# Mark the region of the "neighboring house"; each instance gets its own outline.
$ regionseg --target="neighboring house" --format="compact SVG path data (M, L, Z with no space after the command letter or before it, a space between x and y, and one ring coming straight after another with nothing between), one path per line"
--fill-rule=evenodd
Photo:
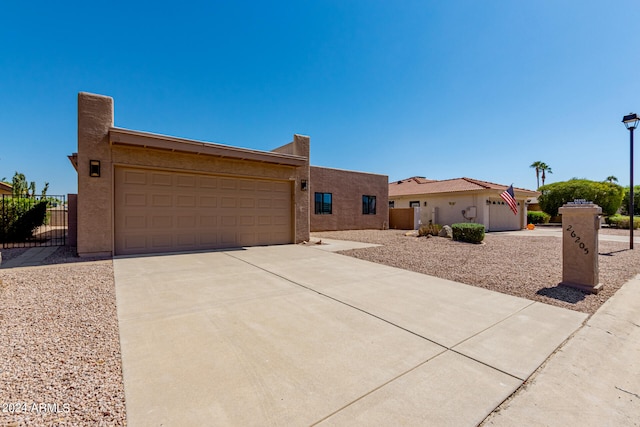
M13 191L12 185L2 182L0 182L0 195L12 195L12 189Z
M261 151L208 143L114 127L113 98L81 92L78 96L78 152L68 157L78 173L78 194L75 209L71 205L77 198L70 197L70 240L76 242L78 255L120 255L199 250L245 246L296 243L309 240L310 230L356 228L382 228L388 221L387 176L314 167L309 166L310 141L308 136L295 135L292 142L271 151ZM316 192L321 193L321 214L316 218ZM347 192L341 190L345 180L352 185ZM367 214L362 204L366 195Z
M430 180L423 177L413 177L389 183L389 208L418 208L418 224L430 224L451 225L452 223L471 222L483 224L487 231L497 231L518 230L527 226L527 200L539 196L538 192L514 187L515 198L518 203L518 211L515 215L507 204L500 196L509 186L468 178L460 178L445 180ZM395 226L392 221L391 227Z

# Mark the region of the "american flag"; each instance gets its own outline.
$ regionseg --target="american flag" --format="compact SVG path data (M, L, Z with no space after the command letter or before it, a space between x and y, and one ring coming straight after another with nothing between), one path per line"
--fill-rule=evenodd
M512 185L500 195L503 200L507 203L515 215L517 215L518 210L517 206L517 202L515 198L514 190L513 189L513 185Z

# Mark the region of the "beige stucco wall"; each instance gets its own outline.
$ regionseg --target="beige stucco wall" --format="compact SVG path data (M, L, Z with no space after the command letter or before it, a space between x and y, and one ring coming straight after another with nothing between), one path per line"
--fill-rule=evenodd
M111 255L113 247L113 236L112 215L113 209L111 149L108 136L109 130L113 125L113 99L109 97L85 93L78 93L78 165L77 246L79 255ZM99 160L101 164L101 175L98 179L89 177L89 166L90 160Z
M78 254L84 256L100 254L113 255L114 235L113 222L114 200L114 187L113 170L116 165L122 165L234 176L252 178L262 178L293 181L293 196L295 200L293 222L295 243L309 239L309 200L307 192L301 192L300 180L309 180L309 137L295 135L292 143L288 144L294 153L307 158L306 166L298 167L253 161L183 153L129 146L111 145L109 141L109 130L114 125L113 99L109 97L85 93L79 93L78 98L78 207L77 224L78 236L77 240ZM89 177L89 160L99 160L101 164L101 177Z
M295 190L294 188L295 199L294 208L296 212L296 228L295 232L296 242L308 241L311 229L310 220L310 214L313 208L308 195L308 187L310 180L310 166L308 161L306 165L296 168L295 173ZM284 154L290 154L310 158L310 137L296 134L293 141L290 143L271 151ZM307 181L307 190L302 191L302 182Z
M382 175L311 166L310 171L310 185L308 194L311 231L347 230L356 229L377 229L388 228L389 221L388 198L388 179L387 175ZM328 215L315 214L314 203L315 192L332 193L332 214ZM368 215L362 213L362 195L376 196L376 214Z

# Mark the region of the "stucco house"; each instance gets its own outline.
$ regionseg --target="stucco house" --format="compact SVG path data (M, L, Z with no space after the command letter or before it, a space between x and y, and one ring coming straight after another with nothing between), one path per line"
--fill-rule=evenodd
M404 208L415 208L416 216L415 226L432 223L441 225L464 222L472 222L484 224L487 231L499 231L518 230L527 226L527 201L539 195L536 191L513 187L518 207L516 215L500 196L509 186L464 177L445 180L430 180L423 177L412 177L389 183L389 200L391 227L395 226L393 209Z
M315 167L309 165L310 137L295 134L293 141L271 151L260 151L114 127L113 98L81 92L78 96L78 151L69 157L78 174L78 195L69 197L70 241L76 244L79 256L102 255L121 255L199 250L258 245L296 243L308 240L310 231L352 228L383 228L388 222L388 176ZM343 183L349 183L349 189L342 188Z

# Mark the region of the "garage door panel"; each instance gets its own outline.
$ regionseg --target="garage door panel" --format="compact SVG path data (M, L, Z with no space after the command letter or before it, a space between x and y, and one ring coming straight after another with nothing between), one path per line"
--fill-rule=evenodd
M187 175L177 175L177 186L179 187L196 188L196 178L195 176Z
M266 209L271 208L272 204L271 201L272 203L271 199L266 199L262 198L257 200L257 207L260 209Z
M155 216L155 215L151 217L151 227L156 229L159 228L163 229L170 228L173 226L173 217L171 216Z
M193 250L256 245L291 243L293 239L291 197L292 185L287 181L274 181L179 173L168 171L148 170L116 167L115 174L115 254L128 254Z
M222 189L230 189L234 190L237 189L237 182L235 179L227 178L221 178L220 181L220 185Z
M234 197L222 197L221 202L221 207L224 208L236 208L237 204L237 199Z
M251 216L241 216L240 219L240 225L243 226L254 226L255 224L255 217Z
M251 209L255 207L255 202L256 202L254 198L248 198L244 197L246 198L240 198L239 207L242 208L247 209Z
M188 233L190 234L181 234L177 235L176 239L176 243L179 248L181 248L185 247L190 248L196 245L197 240L197 236L192 233Z
M271 208L274 209L280 210L286 208L289 204L289 200L285 199L273 199Z
M237 237L237 233L233 231L222 231L220 234L220 243L223 245L228 245L232 246L237 244L238 239Z
M243 181L239 181L239 183L238 188L241 190L246 190L251 191L255 190L255 181L245 180L241 180Z
M214 177L200 177L200 187L204 189L217 189L218 187L218 179Z
M172 186L173 182L173 180L171 174L167 173L151 173L151 181L153 186L158 186L163 187Z
M151 206L160 208L167 207L171 207L173 203L173 198L171 195L157 194L152 194L151 197Z
M146 185L147 181L147 174L143 171L129 170L125 170L123 176L123 182L127 184L133 184Z
M201 228L205 229L215 228L217 225L217 216L206 215L202 215L199 219L200 219L200 224Z
M180 195L182 196L177 196L177 198L176 203L177 207L186 208L195 207L196 205L196 199L195 195Z
M124 201L125 205L133 207L134 206L146 206L147 202L147 199L146 194L134 193L128 193L130 194L126 194Z
M218 237L217 233L204 233L200 235L201 243L203 245L212 247L216 247L218 243Z
M147 218L143 215L137 216L130 215L130 216L125 217L124 222L127 230L146 229L146 223Z
M200 202L199 206L201 207L208 208L213 208L217 207L217 197L211 196L200 196Z
M137 235L131 235L124 238L124 247L128 250L136 250L145 249L147 246L147 240L145 236Z
M221 216L221 225L224 227L235 227L237 224L237 218L233 216Z

